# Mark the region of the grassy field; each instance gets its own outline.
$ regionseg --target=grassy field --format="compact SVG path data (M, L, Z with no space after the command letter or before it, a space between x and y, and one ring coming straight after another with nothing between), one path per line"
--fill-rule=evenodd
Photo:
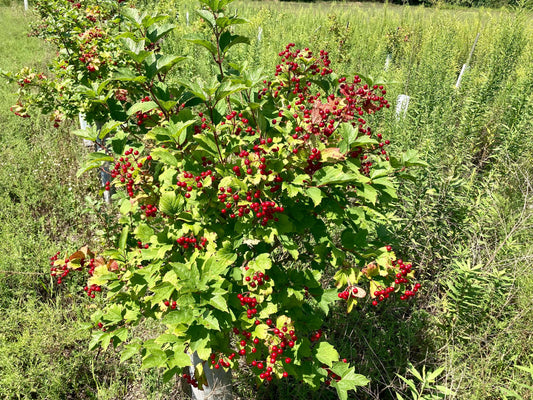
M533 399L533 373L522 369L533 364L533 96L533 22L531 13L520 10L447 10L367 4L301 4L240 1L231 5L251 22L240 29L252 38L250 47L237 47L233 57L273 70L278 52L290 41L300 47L329 50L330 58L344 74L361 74L386 85L392 105L400 93L411 97L406 115L397 118L393 108L373 122L393 142L392 152L415 147L430 167L416 171L417 182L404 182L393 229L403 258L415 262L425 287L417 302L409 307L390 305L377 310L366 306L348 316L335 314L326 324L344 354L359 362L359 372L371 378L370 385L352 396L358 399L396 399L397 392L404 398L427 399L448 387L448 399ZM75 178L78 162L84 150L67 131L75 125L54 129L45 115L21 120L8 111L16 99L11 86L0 85L1 148L0 189L0 302L3 320L0 329L0 399L170 399L183 398L178 381L164 385L158 372L140 373L136 359L121 365L115 352L88 352L89 335L78 330L78 323L87 319L92 307L81 294L76 281L58 290L48 276L48 258L61 249L73 249L82 242L96 243L113 226L97 212L106 206L99 200L85 197L96 180ZM43 69L52 50L26 35L30 18L18 7L0 7L0 69L13 71L27 65ZM176 16L180 24L172 40L165 43L166 49L194 56L195 61L182 67L179 74L185 78L209 73L208 56L184 43L182 34L202 30L191 1L158 1L157 8ZM236 392L241 399L335 399L335 393L326 388L311 394L304 386L280 383L257 389L246 375L235 377ZM478 33L479 39L459 89L454 86ZM424 368L427 372L442 369L434 383L416 374ZM418 397L411 394L406 379L422 392Z

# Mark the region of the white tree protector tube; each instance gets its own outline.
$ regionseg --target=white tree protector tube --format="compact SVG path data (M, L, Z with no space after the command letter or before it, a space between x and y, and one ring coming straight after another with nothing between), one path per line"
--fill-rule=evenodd
M203 368L207 381L208 385L201 388L196 388L191 386L192 394L192 399L197 400L233 400L231 370L226 371L222 368L216 369L210 367L207 361L200 359L197 353L195 352L190 355L192 363L190 370L190 375L193 377L195 366L199 364L203 364Z
M397 98L396 111L396 118L399 119L405 117L409 105L410 97L410 96L404 94L400 94Z

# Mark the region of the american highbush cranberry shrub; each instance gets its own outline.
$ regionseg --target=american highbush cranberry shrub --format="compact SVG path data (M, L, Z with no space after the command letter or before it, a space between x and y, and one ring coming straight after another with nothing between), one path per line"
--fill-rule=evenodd
M292 377L315 388L324 383L336 389L341 399L347 399L347 391L369 382L350 365L359 361L342 359L328 339L324 319L333 308L344 308L349 313L358 302L370 302L376 306L389 299L409 300L419 289L411 264L397 259L391 247L381 241L379 231L392 219L386 205L397 198L395 187L407 166L424 164L410 152L397 159L388 153L389 141L370 127L373 114L389 108L385 87L363 82L359 76L336 76L326 51L315 52L290 43L279 54L279 63L271 76L238 64L227 65L226 56L233 45L248 43L248 39L235 33L235 26L246 21L223 13L228 0L202 0L201 17L210 28L211 37L187 36L182 38L206 49L216 66L217 76L192 82L167 81L167 73L185 57L162 53L161 41L174 27L169 18L108 1L75 3L53 0L40 3L41 16L48 29L41 35L58 46L53 79L27 72L18 77L22 95L16 112L26 117L28 110L24 104L37 106L56 115L73 116L82 110L90 121L99 121L103 129L88 128L74 133L99 143L100 151L89 154L79 173L108 164L111 181L105 183L105 190L116 189L115 200L120 203L122 231L116 247L99 253L84 246L71 255L51 257L52 273L60 283L72 271L86 271L89 280L84 290L90 298L106 292L106 306L94 314L90 326L96 328L91 346L121 345L123 361L141 352L144 368L162 367L168 379L192 363L188 353L195 352L206 362L195 365L195 375L182 375L192 385L204 384L204 368L238 368L246 363L262 381ZM131 327L147 318L156 319L167 328L165 333L145 342L131 337Z

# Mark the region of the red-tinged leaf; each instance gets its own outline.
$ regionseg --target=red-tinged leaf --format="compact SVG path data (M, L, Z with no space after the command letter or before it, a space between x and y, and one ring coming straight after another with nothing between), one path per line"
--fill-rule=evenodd
M332 163L340 162L345 160L345 156L341 153L339 148L327 148L321 151L321 161Z

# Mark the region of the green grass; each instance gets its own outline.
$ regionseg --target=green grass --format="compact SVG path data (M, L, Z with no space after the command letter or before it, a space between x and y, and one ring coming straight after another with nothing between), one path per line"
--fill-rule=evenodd
M403 183L393 230L403 257L416 263L424 283L423 292L414 304L378 308L364 306L347 317L340 309L324 324L343 354L358 365L359 371L373 379L370 385L351 397L361 399L396 399L395 392L408 396L407 387L397 374L413 379L408 360L419 370L446 368L437 380L456 394L447 398L466 399L503 399L502 388L513 389L526 400L533 394L519 384L531 384L528 374L514 366L533 363L533 247L533 27L531 14L518 10L450 10L370 4L305 4L240 1L231 5L251 23L239 29L252 38L250 47L236 46L232 57L272 71L278 54L289 41L316 51L324 47L343 74L362 74L385 83L392 106L400 93L412 97L406 118L396 119L393 108L372 121L392 143L392 153L415 147L430 166L415 172L419 181ZM106 222L97 217L101 201L84 197L95 184L91 177L78 180L75 173L83 150L68 132L69 126L55 130L45 116L22 120L7 111L16 99L10 86L0 85L1 158L0 165L0 305L4 322L0 328L0 398L95 399L135 398L140 399L184 398L176 382L163 385L159 372L138 372L136 360L120 366L114 351L88 352L88 333L78 331L78 321L87 321L92 306L80 293L78 281L57 289L48 277L48 258L58 250L71 250L83 243L99 243L93 232L107 230ZM0 7L0 69L13 71L27 65L42 69L52 51L37 40L26 36L29 17L20 7ZM210 74L211 67L207 55L193 49L180 38L186 32L203 30L189 1L161 1L156 7L178 16L180 24L172 41L165 43L167 49L194 56L195 62L180 68L184 78ZM293 381L256 389L244 371L236 380L236 391L241 399L335 399L334 392L326 388L314 393ZM459 89L453 87L478 32L480 36L470 66ZM395 33L399 26L409 36L388 46L386 33ZM386 72L384 66L387 53L392 51L392 62ZM154 327L139 327L139 334L147 336ZM479 266L478 272L465 272L465 265ZM187 10L190 14L190 26L184 24ZM259 26L262 30L262 41L257 40Z

